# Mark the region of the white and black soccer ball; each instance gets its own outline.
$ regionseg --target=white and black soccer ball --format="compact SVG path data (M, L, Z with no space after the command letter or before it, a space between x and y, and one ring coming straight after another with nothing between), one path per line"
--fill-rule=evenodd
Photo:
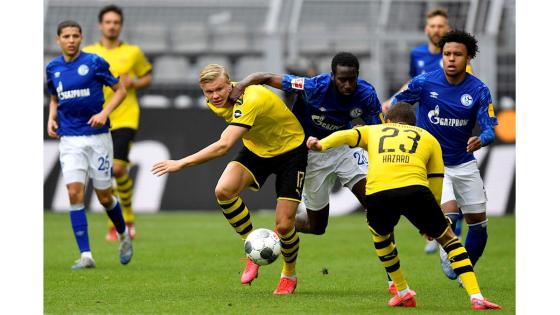
M259 228L260 229L253 230L247 237L244 244L246 256L258 265L267 265L275 261L281 253L281 244L278 235L269 229Z

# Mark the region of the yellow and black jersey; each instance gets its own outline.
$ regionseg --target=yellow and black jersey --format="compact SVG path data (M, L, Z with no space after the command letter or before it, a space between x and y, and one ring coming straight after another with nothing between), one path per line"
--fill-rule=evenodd
M139 47L122 42L119 46L111 49L107 49L99 43L87 46L83 50L87 52L94 53L104 58L110 64L110 70L114 75L119 76L126 73L133 79L144 76L152 69L152 65L148 61ZM135 89L128 88L126 97L120 105L110 113L111 129L127 128L138 129L140 111ZM109 87L104 87L105 105L113 97L114 91Z
M353 147L359 146L367 150L369 159L366 189L366 194L370 195L380 191L414 185L422 185L430 188L438 201L441 197L441 186L444 169L441 147L438 142L430 133L423 129L415 126L393 123L388 123L381 125L370 125L334 133L330 136L320 141L323 151L342 144L347 144ZM436 179L433 183L431 178Z
M278 96L268 89L260 85L251 85L246 88L244 93L234 106L223 108L218 108L207 102L208 107L217 115L223 118L230 124L247 128L249 131L244 134L242 139L245 147L258 156L265 158L274 157L292 150L296 148L304 142L304 130L295 116Z

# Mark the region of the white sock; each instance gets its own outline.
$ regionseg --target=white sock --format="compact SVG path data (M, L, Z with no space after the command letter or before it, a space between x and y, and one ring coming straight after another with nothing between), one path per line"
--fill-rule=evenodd
M475 293L477 294L472 294L470 297L471 300L475 299L474 298L482 300L484 299L481 293Z
M125 237L128 233L128 228L129 227L125 226L125 229L123 233L118 233L121 239Z
M392 280L388 280L388 286L389 286L393 285L393 281Z
M87 257L88 258L92 258L92 254L91 251L86 251L81 253L81 257L83 258Z
M403 290L399 291L399 296L401 297L405 295L410 291L409 287L408 287Z

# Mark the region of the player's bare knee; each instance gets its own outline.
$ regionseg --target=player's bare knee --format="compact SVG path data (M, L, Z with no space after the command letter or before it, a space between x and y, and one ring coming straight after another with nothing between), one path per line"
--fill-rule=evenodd
M294 227L294 223L289 220L281 220L276 223L276 229L279 234L284 235L288 234Z
M236 197L236 193L233 191L223 186L219 185L215 187L215 195L218 200L224 201L234 199L232 198Z
M467 224L474 224L482 222L486 220L487 219L485 211L480 213L472 213L464 214L464 217Z
M113 169L112 169L114 177L118 178L126 174L127 173L127 169L126 165L123 165L115 163L113 166Z
M108 208L113 204L113 196L110 189L106 190L97 192L99 202L100 202L103 207Z
M82 188L81 187L69 186L68 189L68 193L71 205L72 204L84 203L84 192Z

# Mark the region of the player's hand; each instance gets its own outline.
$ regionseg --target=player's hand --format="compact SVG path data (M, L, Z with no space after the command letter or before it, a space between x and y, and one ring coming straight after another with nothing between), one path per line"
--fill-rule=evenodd
M134 82L131 78L128 73L125 73L121 75L121 81L125 88L127 89L132 87L133 89L134 87Z
M234 86L233 86L231 91L229 95L229 98L234 104L238 99L244 92L244 87L239 84L239 83Z
M103 112L101 112L97 114L92 116L89 120L88 123L91 127L96 128L100 128L104 126L107 120L107 115Z
M175 160L165 160L157 163L152 166L151 172L158 177L164 175L168 173L175 172L181 170L181 165L179 161Z
M58 129L58 125L55 119L49 119L48 122L47 130L48 134L49 137L58 139L59 137L56 131Z
M479 137L470 137L468 140L466 150L468 152L473 152L481 148L482 146L482 142Z
M318 139L315 137L310 136L307 140L307 145L308 149L315 151L322 151L322 147Z

